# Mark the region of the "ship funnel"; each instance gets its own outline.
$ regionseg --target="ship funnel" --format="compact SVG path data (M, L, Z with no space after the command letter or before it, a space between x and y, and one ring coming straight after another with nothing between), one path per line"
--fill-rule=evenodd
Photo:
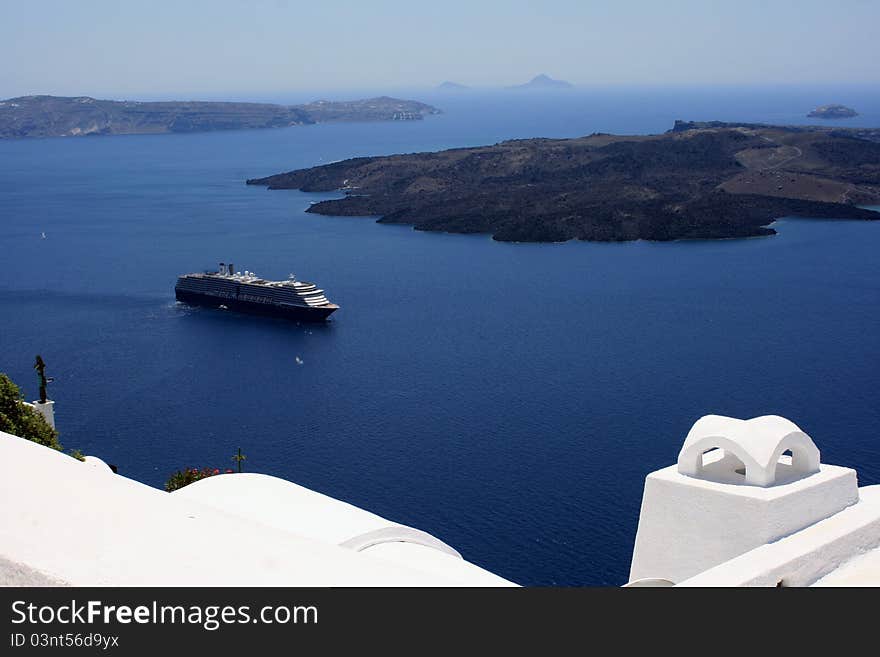
M228 266L228 272L230 276L233 276L234 274L234 267L233 263L229 263Z
M226 268L225 263L221 262L219 264L218 274L225 275L226 271Z

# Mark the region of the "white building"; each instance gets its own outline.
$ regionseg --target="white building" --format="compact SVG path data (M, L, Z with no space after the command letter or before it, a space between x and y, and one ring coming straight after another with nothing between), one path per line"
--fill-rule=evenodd
M638 530L633 555L629 585L738 586L880 585L880 486L858 487L854 469L820 463L820 453L813 440L790 421L774 415L746 420L707 415L696 422L683 443L677 464L651 473L646 478Z
M0 585L157 586L509 586L513 584L462 559L456 551L430 534L386 520L369 512L283 480L260 474L217 475L198 481L170 494L113 473L99 458L87 457L85 463L30 441L0 432L0 463L4 463L0 491Z
M113 473L100 459L88 456L85 462L9 434L0 433L0 462L5 465L0 488L0 581L1 585L222 586L511 586L510 582L462 559L456 550L435 537L278 478L255 474L214 475L170 494ZM821 463L815 443L792 422L775 416L744 420L707 415L695 424L685 440L676 464L647 475L628 586L755 586L880 585L880 485L858 488L855 470Z

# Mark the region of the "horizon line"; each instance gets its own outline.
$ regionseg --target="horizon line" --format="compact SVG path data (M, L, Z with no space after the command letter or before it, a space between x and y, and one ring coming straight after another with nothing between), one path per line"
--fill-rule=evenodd
M787 89L827 87L834 89L876 87L878 83L869 81L797 82L643 82L597 82L581 83L569 82L572 87L524 88L520 85L480 84L467 84L449 79L435 84L428 83L383 85L343 86L290 89L193 90L87 91L76 93L41 90L31 90L23 92L0 91L0 100L37 96L72 97L90 97L99 100L133 100L139 97L167 100L176 95L179 101L216 99L226 96L235 98L235 102L248 102L239 99L244 96L314 96L316 100L321 100L320 94L359 94L357 98L352 97L351 100L388 95L393 92L444 92L448 94L471 92L504 92L550 94L563 94L594 89L692 89L696 88L713 89L747 88L754 89L780 88ZM445 81L463 85L464 89L446 91L440 88Z

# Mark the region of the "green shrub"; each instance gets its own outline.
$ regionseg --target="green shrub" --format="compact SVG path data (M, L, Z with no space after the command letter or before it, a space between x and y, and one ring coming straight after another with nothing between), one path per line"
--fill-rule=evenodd
M199 480L204 478L221 474L221 469L205 467L200 470L196 468L190 468L177 471L170 476L165 485L165 490L171 492ZM228 474L233 472L231 469L226 469L224 472Z
M58 440L58 432L48 424L43 416L37 411L25 403L19 388L4 374L0 372L0 430L32 441L59 451L64 451Z

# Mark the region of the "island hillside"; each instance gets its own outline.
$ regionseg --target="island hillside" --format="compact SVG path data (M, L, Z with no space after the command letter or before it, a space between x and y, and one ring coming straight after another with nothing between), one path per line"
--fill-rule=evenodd
M318 101L308 104L291 106L255 103L187 101L150 102L99 100L89 97L27 96L0 101L0 138L38 137L211 131L218 130L281 127L337 121L419 120L427 115L440 113L438 109L420 102L384 97L351 101Z
M644 136L593 135L571 139L531 139L507 141L490 146L401 155L357 158L247 181L251 185L322 192L342 190L346 197L314 204L307 211L327 215L380 216L379 222L411 224L421 230L492 234L496 240L547 242L573 239L607 241L643 239L724 238L774 234L768 223L787 215L823 218L880 219L880 213L860 208L856 204L880 204L880 143L853 136L848 131L731 124L691 124L679 122L665 134Z

